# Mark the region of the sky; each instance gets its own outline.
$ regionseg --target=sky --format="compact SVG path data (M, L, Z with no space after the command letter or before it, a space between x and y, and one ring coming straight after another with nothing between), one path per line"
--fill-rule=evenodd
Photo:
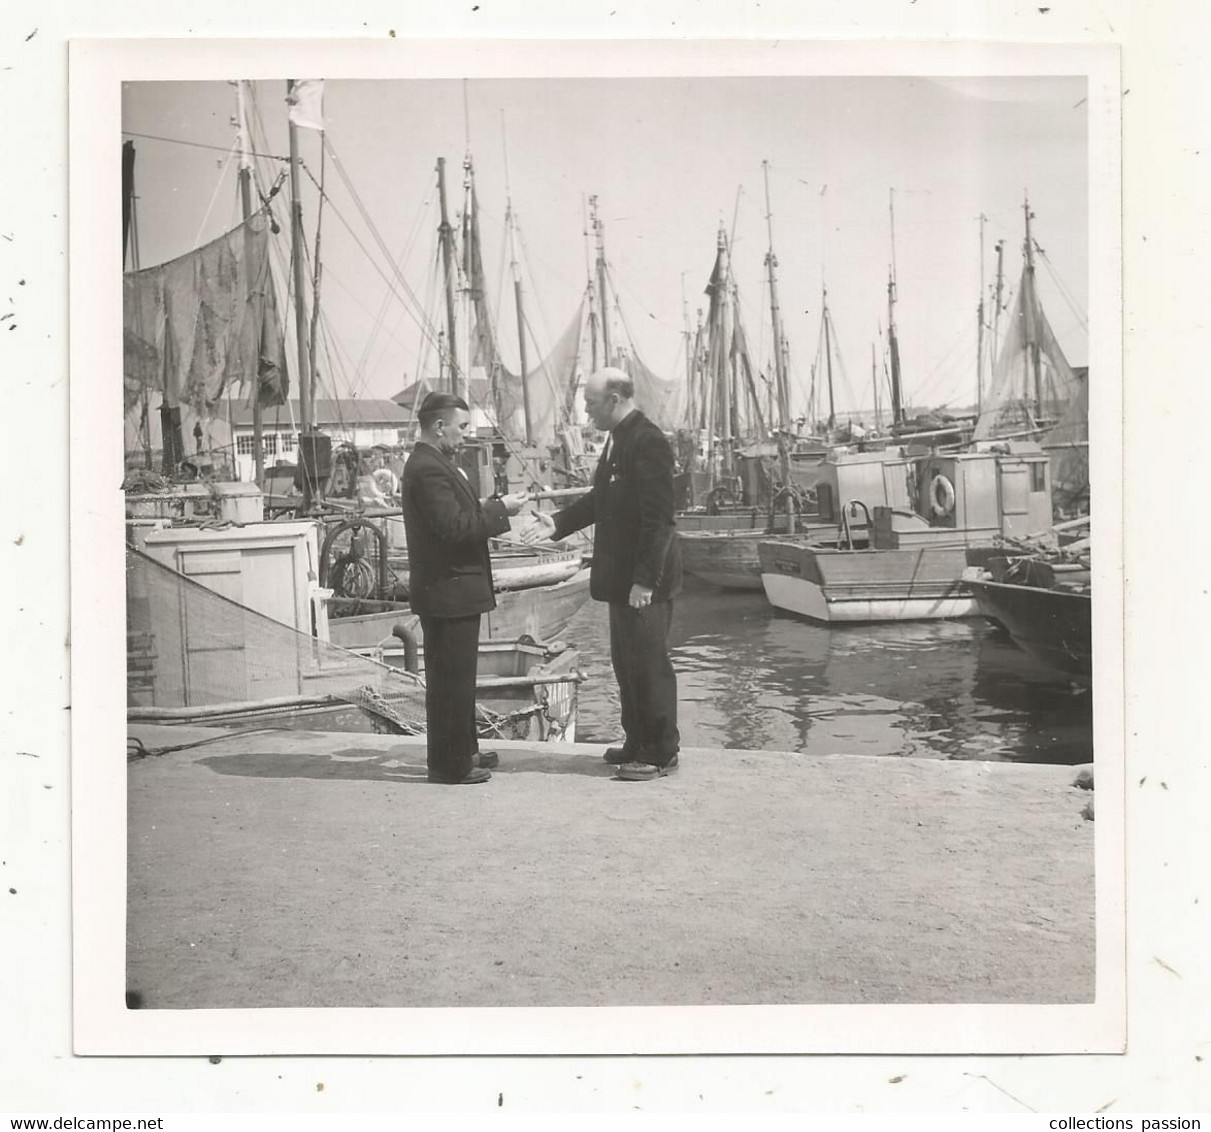
M1046 255L1037 268L1040 297L1071 364L1087 361L1088 229L1087 129L1084 78L759 77L327 81L323 97L327 139L349 182L327 160L321 244L324 341L320 395L390 397L436 363L417 311L437 326L443 322L437 262L436 159L445 156L450 213L462 208L462 160L468 145L474 159L488 286L505 363L516 369L517 345L504 220L507 197L518 220L518 250L534 354L548 351L576 311L587 280L584 201L596 194L625 327L615 328L662 377L682 372L685 302L692 322L703 308L720 224L733 232L733 266L750 346L764 362L772 347L764 260L769 243L762 164L766 160L779 292L791 360L792 404L802 411L817 354L825 284L839 358L834 364L837 409L870 412L872 349L887 321L887 281L893 246L889 200L893 194L898 329L906 401L915 406L960 408L975 403L977 303L993 282L996 241L1005 240L1006 295L1016 287L1022 264L1023 198L1029 192L1035 239ZM233 84L223 82L127 83L123 100L123 136L134 142L140 265L149 266L180 255L238 223ZM253 83L262 176L272 181L288 150L284 80ZM322 166L318 133L298 130L300 155L316 179ZM417 300L409 305L392 296L382 240ZM314 241L318 199L313 183L303 176L303 228ZM986 216L982 277L979 215ZM285 258L289 228L277 239Z

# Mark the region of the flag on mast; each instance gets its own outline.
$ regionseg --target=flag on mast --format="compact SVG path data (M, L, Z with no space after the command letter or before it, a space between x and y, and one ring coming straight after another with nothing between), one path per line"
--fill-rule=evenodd
M295 126L323 131L323 99L324 79L303 79L294 81L287 97L289 107L289 119Z

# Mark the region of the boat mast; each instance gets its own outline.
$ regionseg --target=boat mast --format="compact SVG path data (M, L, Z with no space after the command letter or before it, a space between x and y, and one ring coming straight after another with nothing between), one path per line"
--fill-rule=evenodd
M985 322L984 289L985 270L984 253L985 246L984 231L987 217L981 212L979 216L980 252L979 300L977 312L977 402L976 409L977 417L982 410L984 335Z
M891 381L893 428L904 421L904 412L902 401L901 376L898 338L895 325L895 304L897 300L897 290L894 227L894 188L889 193L889 209L891 221L891 262L889 270L888 293L888 305L889 327L888 336L891 365Z
M876 343L872 340L872 388L874 412L875 426L876 431L881 430L881 416L877 375L876 348Z
M694 358L693 369L694 385L692 390L695 394L695 414L691 421L691 427L696 429L705 427L706 380L705 375L703 338L704 334L704 317L702 308L698 307L696 312L697 318L694 341Z
M681 274L681 284L683 315L683 336L685 352L686 372L686 414L689 427L693 428L694 412L694 402L693 381L694 369L693 344L685 282L685 274L684 270Z
M1003 265L1004 239L997 241L995 248L997 259L996 278L992 325L992 335L990 347L990 358L994 366L999 348L999 319L1003 306L1003 296L1004 284Z
M594 279L589 250L589 225L584 196L582 194L582 226L587 282L588 308L588 318L590 330L591 354L591 373L598 369L598 313Z
M122 148L123 238L123 268L125 269L128 235L131 267L134 272L140 269L135 185L134 181L135 149L132 141L125 141ZM150 430L150 387L145 383L142 388L138 430L140 442L144 452L145 468L152 469L154 462Z
M1024 197L1023 209L1025 218L1025 250L1026 268L1022 284L1026 291L1023 297L1022 307L1026 321L1025 329L1028 348L1028 354L1034 389L1036 425L1042 416L1043 408L1041 362L1041 353L1034 313L1036 309L1034 250L1030 222L1034 215L1030 210L1028 197Z
M772 215L770 204L768 178L768 160L762 160L769 246L765 259L767 268L770 291L775 369L775 390L780 429L789 430L789 397L786 349L779 304L775 269L777 264L772 235Z
M527 359L521 276L516 257L515 217L512 209L504 115L503 109L501 113L506 187L506 228L509 236L511 273L513 277L520 358L520 380L522 389L525 437L526 445L533 445L533 435L529 386L527 378ZM500 422L498 409L498 427Z
M822 320L824 335L824 349L829 401L829 409L828 426L830 430L835 426L835 409L833 375L831 357L831 320L827 302L827 287L823 285L823 309Z
M473 353L473 343L477 337L482 341L482 329L479 324L480 313L476 304L481 282L476 275L475 264L479 252L473 165L469 142L463 158L464 180L462 263L460 277L464 308L463 330L464 346L462 357L454 366L452 392L469 402L470 375ZM488 358L485 363L493 366L495 359ZM492 381L495 390L496 375L493 370ZM472 331L473 317L477 328Z
M595 235L596 251L596 266L600 307L603 357L603 365L608 366L612 365L608 304L608 297L606 287L606 263L604 249L604 226L598 214L597 203L598 199L596 195L591 195L589 200L593 230Z
M293 118L288 117L289 150L291 187L292 257L297 352L298 356L300 414L300 432L306 436L312 429L312 394L309 368L308 333L304 294L305 275L303 258L304 244L300 187L297 129ZM303 474L303 511L311 508L314 487L309 474ZM293 91L295 79L287 80L288 97Z
M439 238L443 262L447 323L446 348L439 352L439 358L446 363L450 392L457 389L456 330L454 244L453 230L448 219L445 173L445 157L438 157L437 166L440 212Z
M247 222L252 215L251 194L251 180L252 172L249 154L244 85L243 79L235 82L237 97L237 121L239 152L238 181L243 221ZM258 377L254 387L252 408L253 414L254 480L259 489L264 486L263 422L263 411L261 403L261 391Z

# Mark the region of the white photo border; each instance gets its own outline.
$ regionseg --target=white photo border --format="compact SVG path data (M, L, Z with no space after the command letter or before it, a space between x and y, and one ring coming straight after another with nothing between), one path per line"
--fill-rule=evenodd
M73 995L74 1047L78 1054L466 1054L913 1053L968 1054L1116 1053L1124 1049L1126 1027L1123 615L1123 437L1119 52L1114 45L796 41L144 40L74 40L70 46L70 346ZM1082 76L1089 82L1090 369L1098 390L1090 402L1090 472L1098 504L1094 586L1095 744L1097 764L1095 1001L1084 1005L945 1005L561 1008L134 1010L126 1009L126 801L123 562L120 173L118 160L122 82L176 79L283 78L289 75L394 79L454 77L765 76L800 75Z

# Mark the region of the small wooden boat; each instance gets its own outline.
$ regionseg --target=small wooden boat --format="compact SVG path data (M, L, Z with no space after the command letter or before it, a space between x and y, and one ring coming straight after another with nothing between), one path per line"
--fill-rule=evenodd
M555 585L572 577L582 566L583 556L578 552L546 550L494 549L491 555L493 583L497 592ZM395 580L394 591L401 599L407 597L409 582L407 556L388 555L388 563Z
M568 578L554 584L498 592L496 609L484 615L481 621L481 640L510 640L526 635L538 640L552 640L561 637L571 620L589 599L590 569L582 567ZM329 636L332 642L345 648L370 648L390 635L395 624L402 624L414 632L419 632L419 616L404 602L367 601L332 603L344 615L332 617L329 623Z
M524 635L518 639L481 641L479 646L476 692L481 737L536 741L575 742L578 706L578 685L586 679L579 669L580 650L562 642L542 643ZM417 639L402 633L370 649L356 651L394 667L424 672L423 636ZM408 733L416 723L408 717L409 703L401 703L402 715L398 713L389 696L379 696L375 704L362 703L358 705L373 716L375 729L387 733Z
M578 707L578 685L586 679L579 669L580 651L562 643L540 644L527 637L514 641L480 642L476 691L476 704L480 737L538 742L575 741ZM423 693L414 684L398 690L377 690L368 683L344 691L179 707L128 706L128 722L233 727L259 726L342 733L421 734L425 729ZM373 648L353 651L365 660L417 672L423 676L423 649L395 637Z

